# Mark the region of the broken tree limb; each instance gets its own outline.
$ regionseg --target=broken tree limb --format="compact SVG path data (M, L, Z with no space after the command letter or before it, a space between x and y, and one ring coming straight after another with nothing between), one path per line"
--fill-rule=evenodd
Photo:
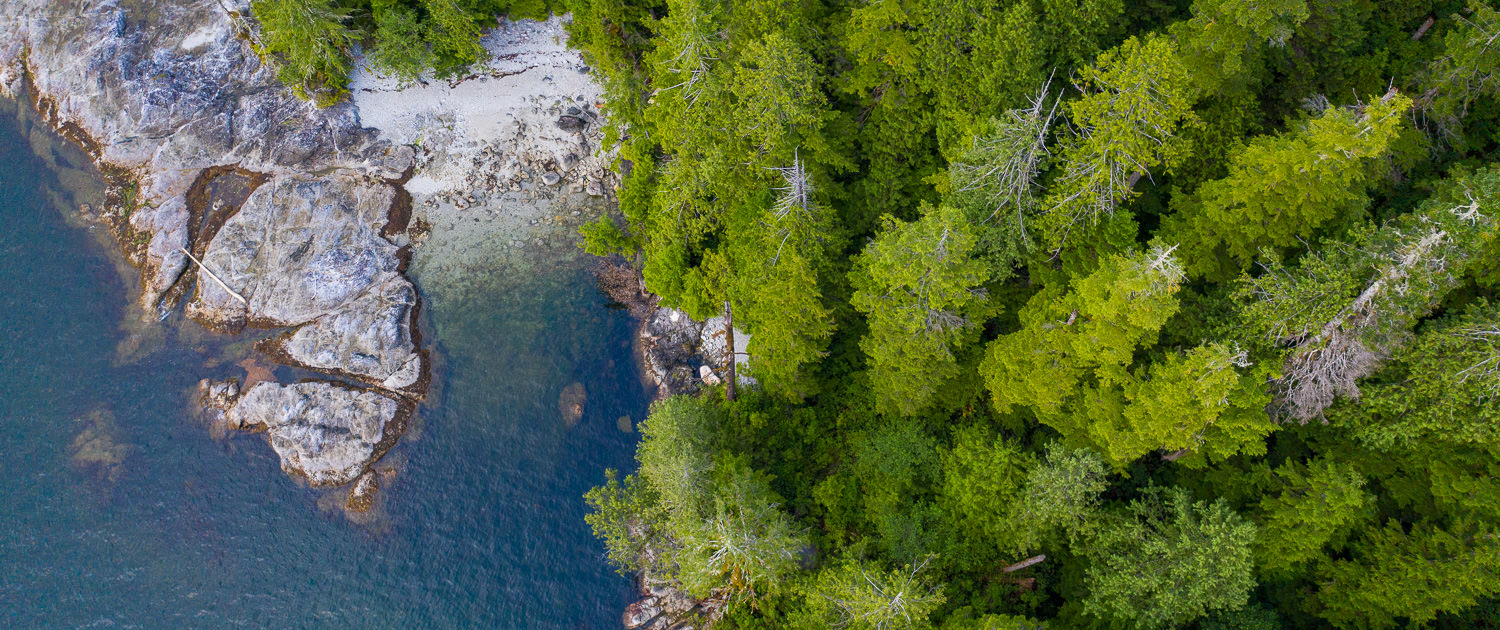
M1416 41L1421 39L1435 23L1435 16L1429 16L1423 24L1419 27L1411 37L1411 41Z
M1042 562L1047 558L1043 553L1002 568L1002 571L1006 573L1012 573L1026 568Z
M200 269L223 288L227 292L233 297L242 303L248 306L248 301L241 295L232 289L216 275L202 262L196 258L185 248L178 249L193 262L197 264Z

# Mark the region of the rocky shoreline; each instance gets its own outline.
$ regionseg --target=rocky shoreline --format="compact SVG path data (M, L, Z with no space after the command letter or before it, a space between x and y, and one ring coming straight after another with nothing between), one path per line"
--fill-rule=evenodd
M607 209L618 180L599 151L602 100L577 54L566 49L561 19L503 25L484 39L498 61L454 82L401 86L356 70L353 99L323 110L295 99L247 44L244 0L151 0L54 3L50 0L21 0L0 5L0 95L26 98L51 126L87 150L110 183L103 207L85 209L85 218L106 226L140 276L139 317L148 327L181 307L186 316L221 335L243 335L248 328L271 331L242 356L243 379L207 366L196 397L215 437L234 432L262 432L286 473L315 487L341 488L340 505L352 516L371 508L395 471L376 463L397 443L430 384L431 362L417 326L423 298L407 274L418 251L435 286L451 285L498 253L523 259L531 246L572 247L578 225ZM634 342L647 382L665 396L715 384L748 338L736 332L737 353L731 355L723 317L697 323L678 310L661 308L637 285L631 307L641 321ZM685 627L685 619L714 619L714 602L698 602L647 576L640 576L641 599L624 613L628 627ZM76 460L108 475L126 450L92 437L75 445ZM558 403L563 419L580 415L586 395L581 389L562 393ZM316 376L285 384L276 377L277 364Z
M428 364L413 325L420 301L415 286L402 274L410 254L392 240L393 231L405 230L401 204L410 202L399 184L412 172L413 150L379 139L375 131L362 126L352 103L321 109L298 100L279 83L242 37L247 4L192 0L64 3L26 0L0 5L0 93L28 98L53 127L85 148L111 181L106 203L89 217L108 226L141 277L140 313L143 319L160 319L190 295L186 315L210 328L233 335L248 327L284 330L257 347L271 361L327 375L292 384L244 382L209 373L200 387L213 417L230 428L265 431L285 470L315 485L345 485L370 475L373 463L399 438L406 420L426 391ZM355 494L367 497L372 482L356 484ZM190 251L205 267L189 262Z

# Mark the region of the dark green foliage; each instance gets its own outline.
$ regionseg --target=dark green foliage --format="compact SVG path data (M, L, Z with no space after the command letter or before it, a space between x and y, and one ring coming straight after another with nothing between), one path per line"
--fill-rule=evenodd
M1330 562L1321 572L1318 602L1322 607L1318 614L1337 628L1399 628L1401 619L1416 624L1428 623L1440 613L1459 610L1472 605L1479 599L1500 593L1500 538L1492 527L1462 521L1450 527L1419 525L1408 530L1398 522L1388 522L1385 527L1373 530L1359 546L1355 559Z
M1085 609L1093 615L1130 621L1142 628L1170 627L1192 621L1211 611L1236 609L1244 606L1254 584L1250 546L1255 537L1255 527L1230 510L1222 500L1215 502L1193 501L1184 490L1152 488L1143 498L1129 504L1126 515L1103 528L1089 552L1088 580L1089 596L1084 602Z
M483 29L495 24L498 17L543 19L552 11L557 0L253 0L251 10L260 25L258 40L262 55L276 62L279 80L293 88L298 96L324 106L337 102L347 91L348 74L353 65L354 44L361 41L373 69L411 83L429 71L440 77L451 77L486 59L486 53L479 41Z
M574 0L573 38L607 90L611 140L631 167L618 194L624 224L601 220L584 229L588 251L636 260L651 291L700 318L730 310L750 341L750 371L763 383L726 402L716 393L659 404L645 429L638 474L591 493L591 521L616 565L635 568L646 558L694 592L723 587L746 597L721 624L731 628L1204 629L1492 627L1500 580L1500 366L1500 199L1500 94L1496 3L1477 0L968 0L794 1Z

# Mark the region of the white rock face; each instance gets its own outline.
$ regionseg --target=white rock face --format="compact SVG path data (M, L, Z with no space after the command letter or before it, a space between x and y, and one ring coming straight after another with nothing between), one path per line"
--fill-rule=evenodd
M397 247L379 234L396 191L388 184L344 173L318 178L300 175L277 177L254 191L237 214L226 221L201 258L209 270L248 302L243 303L208 278L198 281L194 316L221 326L234 326L247 320L261 325L292 326L304 324L341 308L386 278L398 268Z
M420 397L422 364L409 331L417 293L398 272L397 247L381 235L397 192L387 181L401 177L413 164L412 148L378 139L375 131L361 126L356 105L346 102L322 109L297 99L259 59L244 38L249 0L0 0L0 95L13 96L28 88L54 126L83 143L101 165L129 173L140 185L119 211L145 239L141 254L143 312L151 316L189 263L180 250L209 235L195 235L188 193L207 168L229 167L269 177L207 243L204 261L210 270L248 301L245 305L200 272L192 315L231 330L247 323L269 326L303 326L286 338L280 359L350 376L394 392ZM233 401L229 393L215 403L228 408L229 425L265 426L286 471L306 475L315 485L351 482L394 438L400 404L391 396L316 382L285 386L263 382Z
M364 293L331 312L300 328L280 343L280 349L294 362L316 369L342 372L391 391L404 391L418 384L422 371L421 356L416 352L410 332L410 317L418 296L408 280L391 271Z
M326 383L308 382L286 386L270 383L260 383L242 396L229 413L231 423L245 427L265 427L272 447L280 457L283 472L306 477L312 485L341 485L357 479L379 455L389 425L398 419L399 405L395 400L374 392L350 390Z
M360 126L355 108L347 103L322 110L294 98L239 36L230 10L249 13L245 0L105 0L98 2L59 2L55 0L6 0L0 3L0 92L11 96L21 89L29 72L36 96L44 100L56 126L88 139L100 163L134 172L142 179L138 209L131 217L132 225L151 234L144 266L142 303L151 310L180 274L187 262L177 250L189 242L183 196L198 170L217 165L235 165L261 173L287 173L342 168L393 179L411 164L411 149L376 141L372 132Z

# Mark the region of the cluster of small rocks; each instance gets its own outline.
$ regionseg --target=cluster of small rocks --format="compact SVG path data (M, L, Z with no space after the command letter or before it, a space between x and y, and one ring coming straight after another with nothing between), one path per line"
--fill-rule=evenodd
M703 386L720 385L726 376L732 355L738 355L742 364L748 336L739 330L734 331L736 351L731 353L728 343L727 319L721 316L710 318L702 322L695 321L686 312L673 308L657 308L643 321L636 338L636 346L645 378L658 388L657 397L696 393ZM754 385L754 379L737 370L736 379L742 385Z
M604 197L615 185L615 176L605 160L593 155L599 136L600 115L579 95L576 100L562 101L550 108L549 113L556 116L555 127L571 133L572 143L568 145L538 140L536 132L526 121L517 121L512 135L490 139L469 157L463 169L464 179L457 189L434 193L422 202L427 208L448 205L460 210L507 201L524 200L528 202L550 199L561 193L586 194L591 197ZM418 168L431 163L433 148L418 149Z
M723 615L722 602L714 599L702 600L694 598L667 582L653 579L644 573L640 578L640 599L628 606L622 616L622 622L627 630L692 630L709 627Z

